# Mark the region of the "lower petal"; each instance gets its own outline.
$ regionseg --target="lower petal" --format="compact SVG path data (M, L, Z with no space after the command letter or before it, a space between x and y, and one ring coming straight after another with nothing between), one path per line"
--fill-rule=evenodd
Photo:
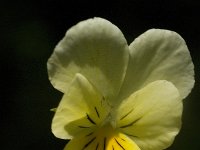
M112 125L106 125L95 132L87 135L78 137L71 140L66 146L64 150L140 150L140 148L136 145L134 141L125 135L115 130L110 126Z
M106 150L123 150L121 149L126 150L140 150L140 149L133 140L128 137L125 135L121 133L118 133L118 134L112 137L108 140L108 144L106 148Z

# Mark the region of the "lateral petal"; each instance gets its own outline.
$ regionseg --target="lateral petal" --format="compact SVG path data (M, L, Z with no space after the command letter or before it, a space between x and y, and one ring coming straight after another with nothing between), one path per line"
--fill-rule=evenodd
M57 109L52 122L52 131L56 137L63 139L70 139L80 134L88 134L92 132L105 118L106 117L109 110L106 101L103 97L89 82L85 77L80 74L76 74L75 78L72 82L68 90L64 95Z
M182 105L182 101L178 91L176 87L171 83L167 81L162 80L158 80L149 84L142 89L134 93L129 97L121 103L120 107L117 110L117 126L123 133L127 135L134 140L139 147L143 150L157 150L164 149L171 145L175 137L178 133L180 129L181 125Z

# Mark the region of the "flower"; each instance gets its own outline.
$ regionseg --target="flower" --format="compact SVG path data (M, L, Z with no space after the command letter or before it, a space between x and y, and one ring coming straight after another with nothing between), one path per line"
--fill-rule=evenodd
M149 30L138 37L128 47L128 45L121 31L114 25L105 19L99 18L93 18L81 22L69 29L63 39L59 42L47 63L49 78L54 87L64 93L59 105L56 110L52 123L52 131L55 136L62 139L72 139L66 146L64 150L112 150L116 149L131 150L160 150L169 147L178 133L181 127L182 101L191 91L194 84L194 69L190 54L184 40L177 33L168 30L154 29Z

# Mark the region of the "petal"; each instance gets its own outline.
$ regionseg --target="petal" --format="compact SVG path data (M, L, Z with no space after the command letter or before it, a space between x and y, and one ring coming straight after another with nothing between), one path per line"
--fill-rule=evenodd
M82 136L72 139L66 146L64 150L140 150L140 148L136 145L134 141L125 135L114 130L107 130L111 128L103 128L91 135L87 136Z
M71 141L70 139L69 143L65 146L64 150L95 150L98 145L97 140L96 142L96 138L92 137L82 136L80 137L73 138Z
M103 97L102 96L88 81L85 77L80 74L77 74L71 84L69 88L67 93L65 93L57 109L54 117L52 123L52 131L56 137L63 139L70 139L75 136L79 134L88 134L94 130L97 126L99 124L104 120L107 114L108 108Z
M194 67L191 58L190 54L184 40L176 33L172 31L156 29L151 29L146 32L133 41L129 47L130 49L130 57L129 64L126 75L124 84L122 88L122 94L121 92L122 97L126 97L135 91L154 81L159 80L166 80L172 82L178 89L182 98L185 98L190 92L194 84Z
M119 29L114 25L108 21L104 19L100 18L94 18L83 21L74 26L68 30L64 38L59 42L50 58L49 59L47 64L48 66L48 70L49 78L54 87L60 91L65 92L76 73L80 73L84 75L97 88L106 98L111 99L118 94L120 88L125 75L126 70L128 62L128 46L126 41L123 35Z
M157 150L164 149L171 145L175 137L178 133L180 129L181 124L182 106L182 101L178 91L176 87L171 83L167 81L162 80L158 80L149 84L142 89L136 92L122 102L117 112L118 116L117 118L118 122L117 127L121 129L121 131L127 135L134 140L139 147L143 150Z
M106 150L140 150L140 149L134 141L127 136L121 133L119 133L109 139L108 142Z

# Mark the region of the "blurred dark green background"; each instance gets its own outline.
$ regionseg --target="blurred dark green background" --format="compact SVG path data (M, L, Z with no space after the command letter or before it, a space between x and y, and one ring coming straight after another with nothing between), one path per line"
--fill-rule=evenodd
M114 3L93 1L94 2L81 1L62 1L54 0L38 1L34 0L26 1L1 1L0 10L0 49L1 73L0 122L0 150L9 150L13 149L18 150L58 150L63 148L67 141L55 138L52 134L50 129L53 113L49 111L52 108L56 107L61 98L62 94L53 88L48 80L46 65L47 60L51 54L56 44L64 35L68 28L82 20L96 16L102 17L109 20L120 28L129 42L145 31L150 28L162 28L176 31L185 39L190 50L194 62L196 75L196 84L191 94L184 102L183 124L181 132L177 137L174 143L168 150L200 150L200 113L199 88L200 52L200 24L199 22L200 6L197 1L190 0L186 1L153 0L153 1L138 0L115 2Z

